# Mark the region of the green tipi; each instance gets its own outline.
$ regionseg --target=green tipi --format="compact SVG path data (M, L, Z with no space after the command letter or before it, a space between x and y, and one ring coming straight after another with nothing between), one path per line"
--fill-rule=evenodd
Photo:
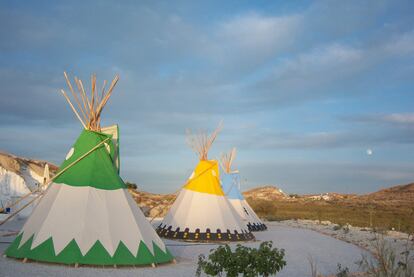
M169 262L173 260L172 256L143 214L127 190L126 186L118 174L119 165L117 144L118 128L100 128L100 113L108 100L119 77L114 79L108 90L99 96L96 90L96 79L92 75L92 88L91 96L87 97L81 81L74 78L80 92L75 93L68 78L65 74L69 87L78 106L77 111L66 93L62 92L80 121L85 128L67 155L57 174L15 240L5 252L5 256L46 262L81 265L145 265Z

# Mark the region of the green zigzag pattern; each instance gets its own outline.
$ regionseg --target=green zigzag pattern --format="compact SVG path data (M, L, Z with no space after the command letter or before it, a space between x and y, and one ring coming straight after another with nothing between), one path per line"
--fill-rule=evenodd
M165 253L153 242L154 256L149 250L145 243L141 240L136 257L131 253L121 240L117 248L117 249L112 257L110 255L99 241L96 241L90 250L83 256L75 240L73 240L57 255L55 254L52 237L51 237L33 249L30 249L33 241L33 236L23 244L20 248L18 247L22 238L23 233L21 233L13 242L6 251L5 255L9 257L20 258L26 258L37 261L46 262L68 264L102 265L146 265L154 263L157 264L169 262L173 260L173 257L167 248Z

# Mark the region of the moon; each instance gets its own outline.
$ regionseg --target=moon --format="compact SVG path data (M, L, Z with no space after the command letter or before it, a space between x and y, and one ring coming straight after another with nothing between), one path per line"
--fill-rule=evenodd
M371 149L367 149L366 152L367 155L370 156L373 154L373 150Z

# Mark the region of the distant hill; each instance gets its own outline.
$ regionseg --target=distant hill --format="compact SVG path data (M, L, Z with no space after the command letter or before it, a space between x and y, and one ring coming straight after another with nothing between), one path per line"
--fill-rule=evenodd
M380 190L376 192L360 196L361 199L369 199L379 201L411 201L413 204L413 208L414 206L414 183L410 183L410 184L403 185L399 185L384 189Z
M372 221L390 228L390 226L403 226L407 222L414 221L411 217L414 216L414 183L399 185L362 195L352 194L344 194L331 192L327 193L302 195L286 193L276 186L270 185L262 186L245 191L243 195L260 216L275 220L296 218L329 220L342 223L350 222L360 226L366 226L369 217L374 216ZM18 157L10 154L0 152L0 207L12 199L32 191L42 182L45 165L48 164L51 174L59 168L49 162ZM160 217L164 216L176 198L176 194L156 194L139 190L129 189L130 193L147 216L154 217Z
M271 220L300 219L307 219L323 221L330 221L342 225L348 223L355 226L366 227L375 227L381 229L393 229L410 233L414 232L414 183L404 185L399 185L384 189L371 193L360 195L354 194L326 193L310 195L291 195L283 197L277 193L277 189L272 189L276 196L263 197L261 188L251 190L249 195L246 199L259 216ZM268 191L268 188L263 191Z
M251 198L257 200L281 200L296 199L320 201L345 200L354 200L385 201L389 200L392 201L396 200L401 201L414 201L414 183L403 185L399 185L383 189L376 192L361 195L353 194L345 194L332 192L317 194L307 194L303 195L295 194L287 194L278 187L273 185L266 185L257 187L243 192L244 198ZM25 158L2 152L0 152L0 187L2 179L4 184L4 176L5 172L16 174L27 181L34 182L27 177L33 176L35 180L43 176L45 165L49 164L49 169L52 175L57 171L58 167L55 165L46 161ZM169 194L154 194L149 192L139 191L134 191L134 197L150 205L154 205L159 202L163 203L165 199L169 199L175 195Z
M349 217L357 213L355 209L362 213L366 214L370 213L366 209L381 209L395 215L402 214L406 214L410 212L410 207L414 207L414 184L401 185L382 190L372 193L360 195L354 194L327 193L308 195L299 195L295 194L289 195L276 186L268 185L251 189L242 193L244 196L253 207L258 209L260 214L264 217L267 213L266 208L262 208L267 203L271 203L277 209L279 209L278 214L281 215L281 207L291 207L294 213L290 214L286 209L285 214L282 218L300 218L299 213L307 208L311 215L310 218L314 218L316 213L321 213L325 208L327 212L330 206L337 208L338 214L345 209L349 209ZM175 194L155 194L147 192L134 190L130 190L135 200L147 216L153 217L155 216L160 217L164 216L174 201L176 196ZM342 215L346 218L346 212Z
M281 189L274 186L268 185L266 185L266 186L254 188L247 191L243 192L244 197L247 198L253 198L257 200L266 200L270 201L284 199L288 198L289 196L282 191Z
M145 215L151 217L163 217L167 212L170 207L174 201L177 195L173 194L155 194L143 191L133 190L129 189L130 192L134 199L141 208Z
M59 168L57 166L49 162L44 161L20 157L4 152L0 152L0 167L1 167L11 172L18 174L23 174L24 168L28 168L38 175L43 175L44 171L45 165L48 164L50 172L53 173Z

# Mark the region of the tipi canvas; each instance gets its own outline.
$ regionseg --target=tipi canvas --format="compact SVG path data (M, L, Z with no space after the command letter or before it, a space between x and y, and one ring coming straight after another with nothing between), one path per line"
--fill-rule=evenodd
M236 153L236 149L234 147L231 152L227 155L223 155L221 159L221 163L223 170L221 177L221 182L223 190L225 194L234 208L243 220L246 225L250 231L262 231L267 229L266 225L262 222L248 203L244 198L240 191L240 176L238 171L232 171L231 167L235 157Z
M158 234L162 237L173 239L196 241L236 241L251 240L255 237L242 222L239 216L225 196L220 184L219 168L217 160L207 160L207 153L219 131L219 127L210 137L205 134L201 134L197 137L194 137L189 133L190 143L199 155L200 160L193 173L179 193L177 198L165 217L157 229Z
M53 263L99 265L144 265L168 262L173 260L172 256L134 201L128 192L124 183L118 174L118 162L117 149L113 142L113 136L101 132L100 123L100 113L109 98L118 78L116 77L107 91L99 97L96 91L96 82L93 75L91 98L87 97L81 81L75 78L80 91L79 98L75 93L68 79L68 85L78 105L77 111L63 90L62 92L85 128L73 146L68 153L57 174L15 240L5 252L5 256Z

